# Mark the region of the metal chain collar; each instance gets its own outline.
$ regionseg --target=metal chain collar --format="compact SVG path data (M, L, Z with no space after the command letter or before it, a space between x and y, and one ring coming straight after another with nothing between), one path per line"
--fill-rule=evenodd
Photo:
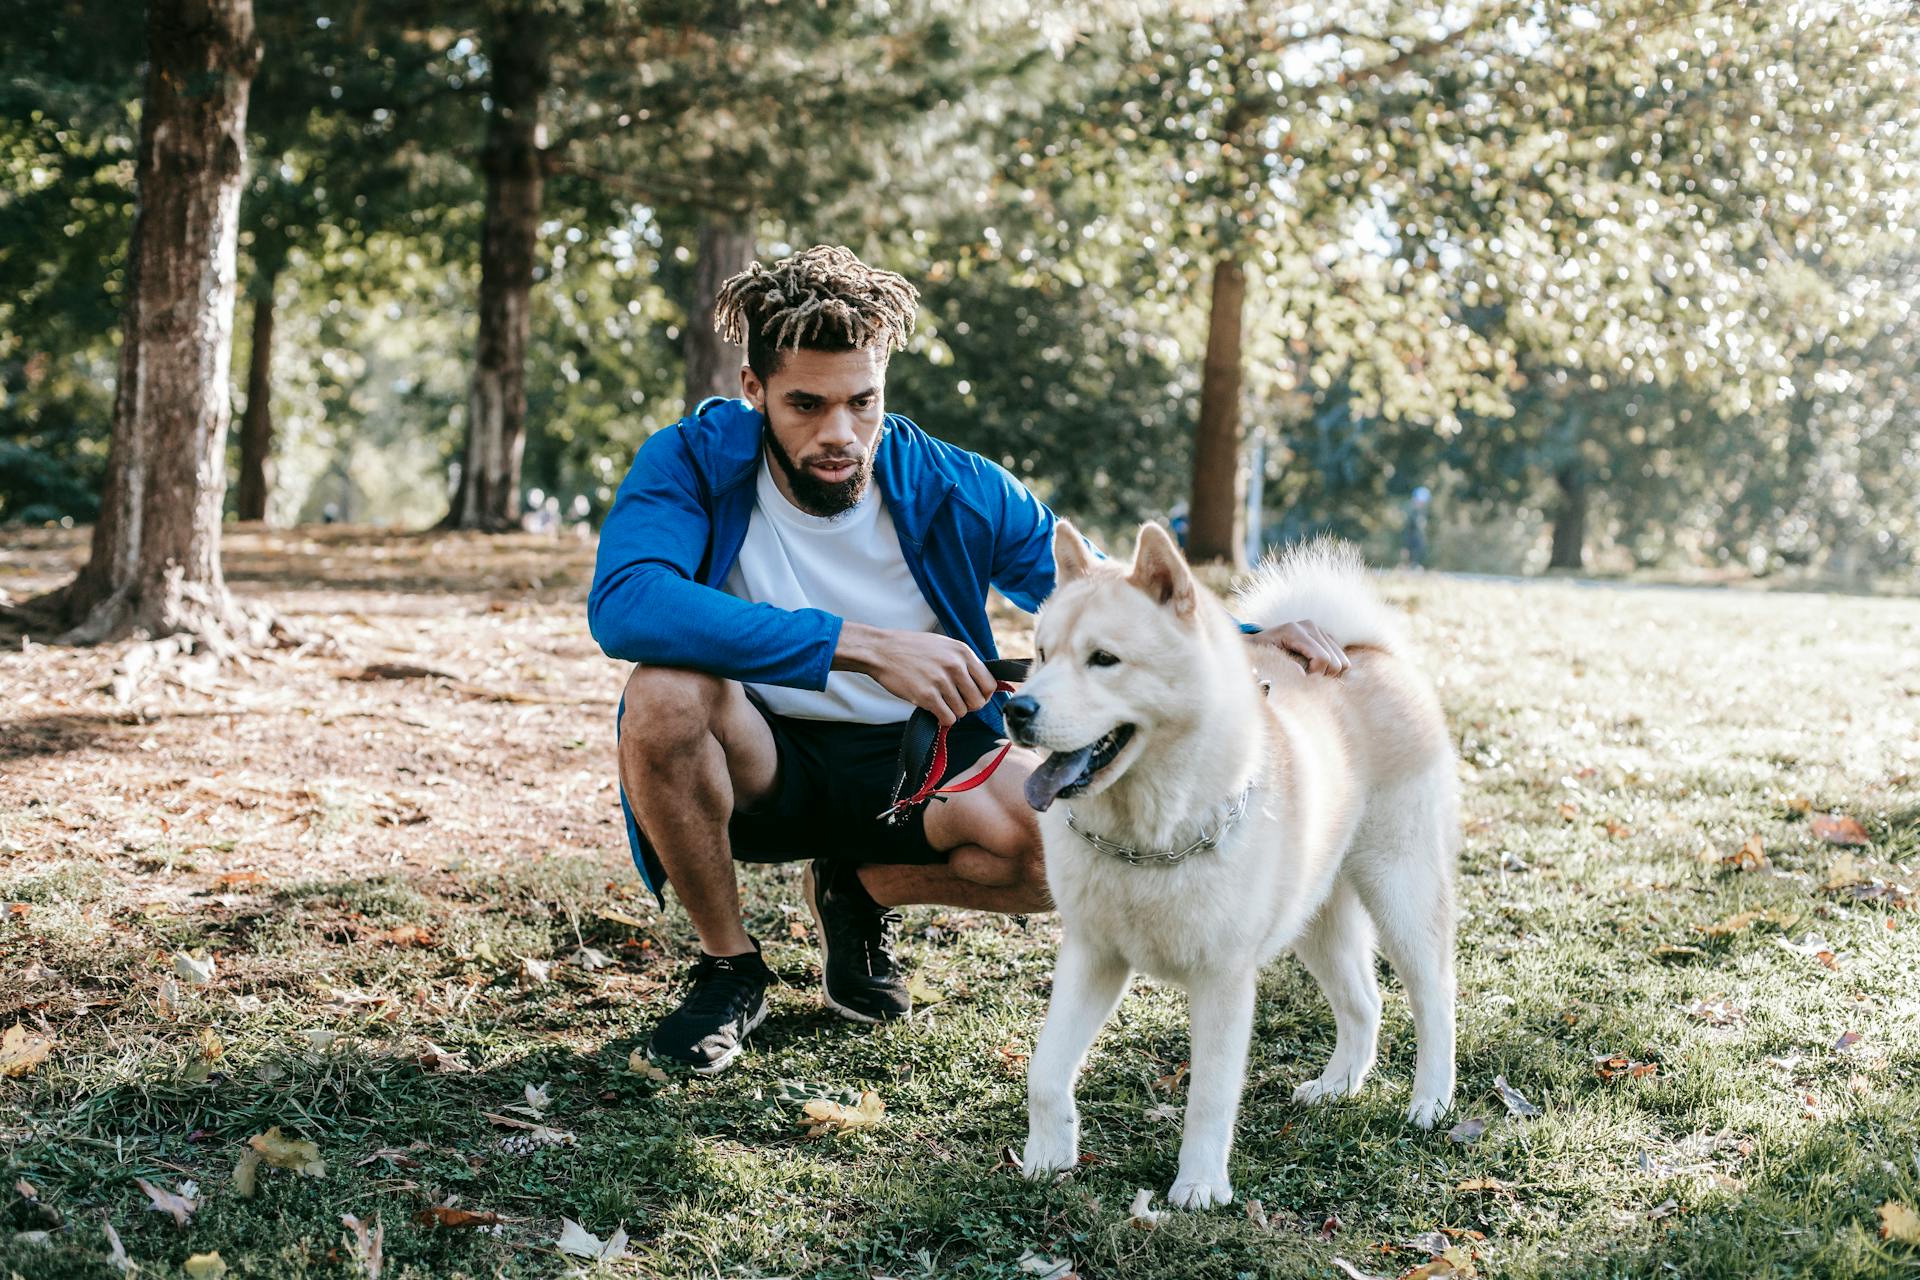
M1186 846L1180 849L1143 851L1082 829L1076 822L1071 807L1066 810L1068 825L1079 836L1099 852L1121 859L1131 865L1144 865L1153 863L1178 864L1194 853L1215 848L1245 811L1254 786L1251 780L1234 801L1219 823Z

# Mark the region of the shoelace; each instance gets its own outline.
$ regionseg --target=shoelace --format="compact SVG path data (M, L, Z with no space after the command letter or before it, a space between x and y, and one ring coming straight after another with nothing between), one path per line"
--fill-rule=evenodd
M854 910L822 913L832 924L833 941L858 950L866 973L870 976L881 976L892 971L897 959L892 948L892 927L904 919L899 913L888 911L869 912ZM884 963L884 969L876 968L876 962Z
M764 983L735 964L736 958L702 955L695 968L693 976L693 989L681 1007L688 1012L720 1014L731 1020L748 1012L757 988Z

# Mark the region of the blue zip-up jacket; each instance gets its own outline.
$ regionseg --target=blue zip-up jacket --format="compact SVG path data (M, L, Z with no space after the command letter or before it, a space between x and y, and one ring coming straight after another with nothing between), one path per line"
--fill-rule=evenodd
M823 689L830 670L843 619L818 609L791 610L739 600L720 589L736 563L753 509L765 418L743 401L711 398L692 415L646 440L622 484L601 533L588 610L591 633L608 656L651 665L691 668L745 682ZM946 633L965 642L984 659L998 657L985 605L990 586L1030 613L1051 593L1056 579L1051 545L1055 516L1006 470L977 454L932 438L905 417L889 414L875 447L874 478L888 507L909 570ZM657 894L665 881L663 870L627 811L629 835L643 879ZM1002 727L999 697L975 715L998 733Z

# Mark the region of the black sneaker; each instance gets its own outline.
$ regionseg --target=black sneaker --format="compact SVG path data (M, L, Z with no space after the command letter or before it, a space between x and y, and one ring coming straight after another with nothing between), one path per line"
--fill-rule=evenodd
M757 948L752 952L726 958L702 954L693 969L691 989L678 1007L659 1022L649 1043L648 1058L687 1068L699 1074L716 1074L731 1065L741 1052L746 1037L769 1013L764 991L775 980Z
M892 932L900 917L876 904L858 880L856 869L820 860L810 864L803 878L803 891L821 936L823 987L826 1005L850 1020L869 1023L904 1017L911 1011L911 997L892 950Z

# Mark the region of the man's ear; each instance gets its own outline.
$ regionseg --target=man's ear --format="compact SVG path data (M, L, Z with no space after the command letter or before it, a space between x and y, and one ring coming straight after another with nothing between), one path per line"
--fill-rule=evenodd
M1093 566L1093 558L1081 534L1070 522L1063 519L1056 523L1053 539L1053 546L1056 569L1056 585L1063 585L1088 573Z
M750 405L764 413L766 398L765 389L758 376L749 365L743 363L740 370L742 396Z
M1159 603L1168 605L1182 618L1192 617L1197 607L1197 586L1187 562L1169 532L1156 522L1141 525L1136 542L1133 562L1127 580Z

